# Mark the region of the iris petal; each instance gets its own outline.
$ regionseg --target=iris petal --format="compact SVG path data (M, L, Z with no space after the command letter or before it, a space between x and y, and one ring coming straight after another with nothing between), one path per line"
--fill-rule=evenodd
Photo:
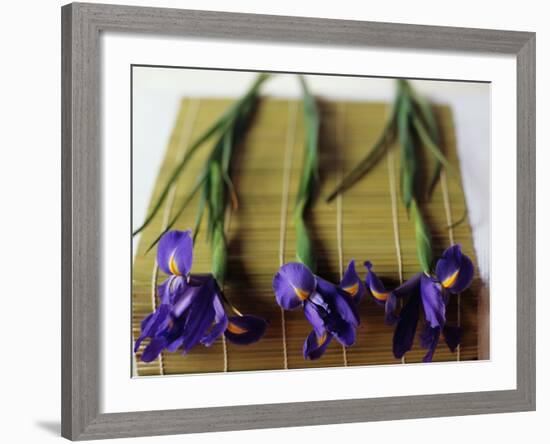
M360 324L359 314L355 305L351 300L344 295L343 296L341 292L338 288L339 291L335 292L333 296L334 305L338 313L342 318L346 322L355 327L356 327Z
M141 325L141 335L148 335L152 324L156 319L158 316L158 311L156 311L151 313L143 319L140 325Z
M355 303L343 289L321 278L317 277L317 291L312 294L309 301L314 302L318 313L322 318L324 329L334 336L345 346L350 346L355 342L356 332L356 328L359 324L359 314ZM318 328L315 330L318 337L321 336L322 331Z
M323 355L332 339L332 335L326 332L319 336L313 330L305 340L303 348L303 355L305 359L315 360L320 358Z
M174 272L173 274L184 276L187 276L191 271L192 264L193 260L193 244L190 230L188 231L188 235L183 238L179 245L174 252L171 258L171 268Z
M365 287L358 275L355 268L355 261L351 259L343 276L342 280L340 284L340 288L350 295L353 300L357 303L361 300L364 295L366 291Z
M431 362L437 346L439 339L441 330L438 326L434 328L427 325L423 331L420 336L421 346L429 350L423 358L423 362Z
M330 310L329 305L329 301L327 301L325 297L319 292L319 288L318 287L317 291L313 292L309 299L307 300L313 303L317 306L322 308L326 313Z
M240 316L230 317L225 334L226 338L233 343L241 345L247 345L258 341L264 334L267 327L267 322L263 319L259 317L250 315Z
M190 230L184 231L171 230L164 234L159 241L157 252L157 263L159 267L164 273L173 275L182 276L188 275L191 269L193 257L193 243Z
M472 262L468 256L462 254L460 269L458 276L453 286L449 288L449 291L453 293L460 293L467 289L471 285L474 275L474 267Z
M436 265L436 274L438 279L444 287L448 288L453 284L460 269L461 256L462 256L460 244L455 244L445 250L441 259L439 259Z
M161 284L157 286L157 290L160 300L162 304L174 304L185 290L187 286L186 278L180 276L172 275Z
M356 338L356 328L348 323L341 323L337 329L332 332L336 338L343 346L348 347L352 346L355 342Z
M166 337L167 341L166 349L170 352L174 352L180 348L183 345L185 337L184 338L185 326L187 322L187 317L185 313L184 315L174 320L173 325L167 333Z
M397 298L395 293L391 292L386 302L385 307L385 323L388 325L392 325L397 322L399 318L394 314L397 304Z
M315 332L319 337L322 336L325 330L324 323L323 315L321 313L325 310L321 307L308 300L304 304L304 314L306 318L312 326Z
M141 323L141 333L134 346L134 353L138 350L141 343L147 337L153 338L162 333L167 329L170 321L171 306L165 304L161 304L156 311L147 316Z
M174 316L179 317L192 305L195 299L201 292L203 286L187 285L181 288L180 294L175 296L175 300L173 306L173 310Z
M316 291L309 298L319 305L322 305L326 308L328 308L328 303L325 299L329 297L338 291L338 286L316 275Z
M215 295L213 302L213 306L215 314L214 323L211 328L209 332L201 339L201 343L207 347L211 346L216 339L223 334L226 329L228 325L228 318L226 314L222 303L220 299L219 295Z
M376 274L372 270L372 264L370 261L366 261L364 264L367 269L366 282L366 286L372 296L376 302L380 305L384 305L386 301L389 296L389 292L387 291L385 287Z
M311 294L315 288L315 278L312 272L305 265L298 263L287 263L280 268L273 280L273 287L278 304L285 310L290 310L295 309L301 305Z
M188 310L187 320L184 327L183 342L184 354L188 352L202 339L214 320L215 312L213 305L213 301L216 294L216 289L212 279L202 285L198 294L194 297L191 305Z
M421 286L420 288L425 317L430 326L435 328L444 326L446 321L445 314L446 316L446 307L444 299L442 295L440 284L430 277L426 275L422 275L421 280Z
M166 338L162 337L154 337L151 341L147 346L143 352L141 359L144 362L150 362L154 361L166 346Z
M436 274L443 287L454 293L459 293L465 290L471 283L473 278L474 272L473 264L469 257L463 254L459 244L455 244L447 249L443 254L442 258L436 263Z
M454 353L461 340L462 330L460 327L450 326L445 326L443 329L443 333L445 341L450 350Z
M419 317L420 303L420 298L418 293L412 295L404 306L400 313L400 317L394 332L393 343L393 351L394 355L397 359L401 359L405 353L411 350L413 344Z
M161 303L165 304L169 304L172 303L171 298L172 294L171 289L172 285L172 281L176 278L178 277L175 276L171 276L162 283L157 286L157 292L160 299Z
M393 292L397 298L402 298L409 297L415 294L418 294L420 290L420 285L421 279L424 273L417 273L394 290Z
M406 281L390 293L385 305L385 321L387 325L392 325L399 320L399 317L394 314L397 303L397 299L402 299L407 298L418 297L420 293L420 284L422 273L418 273Z

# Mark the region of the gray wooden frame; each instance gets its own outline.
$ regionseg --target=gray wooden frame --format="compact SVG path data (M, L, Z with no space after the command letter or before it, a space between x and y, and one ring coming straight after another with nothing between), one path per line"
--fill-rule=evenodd
M309 425L535 410L535 33L290 17L76 3L62 7L62 435L71 439L89 439ZM99 34L108 31L304 43L338 46L368 46L509 54L517 58L517 390L502 391L275 404L139 412L103 413L99 412L100 256L101 251L100 200L101 159L100 154L100 55Z

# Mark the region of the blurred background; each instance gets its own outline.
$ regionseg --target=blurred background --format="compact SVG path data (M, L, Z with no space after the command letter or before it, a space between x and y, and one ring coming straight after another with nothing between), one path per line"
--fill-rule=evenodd
M181 98L188 97L236 98L243 94L257 73L233 71L133 66L133 217L134 229L143 221L155 182L177 115ZM468 218L472 229L474 245L482 279L488 286L490 265L490 120L491 104L489 83L430 80L412 80L413 87L432 103L450 106L453 115L462 179L468 210ZM392 79L360 77L307 75L306 79L315 97L332 100L393 102L396 82ZM262 87L263 95L285 98L299 98L302 93L294 75L277 74ZM139 239L137 235L134 239L134 253Z

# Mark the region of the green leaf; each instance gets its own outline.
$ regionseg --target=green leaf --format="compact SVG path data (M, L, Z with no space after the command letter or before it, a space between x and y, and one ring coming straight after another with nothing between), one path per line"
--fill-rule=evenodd
M432 175L428 183L427 194L427 198L430 199L433 194L433 192L440 178L442 169L442 163L437 160L436 159L434 169L432 173Z
M413 104L420 114L420 117L427 127L429 131L430 136L434 143L438 145L440 144L440 135L437 120L430 104L426 100L425 98L417 94L409 84L409 89L411 96Z
M233 131L227 131L222 138L222 146L221 165L222 169L226 174L229 170L230 162L232 153L233 145Z
M388 147L392 144L395 138L395 119L392 118L385 127L380 137L373 147L363 159L348 173L336 187L326 198L326 202L330 202L338 195L350 188L365 175L376 165L386 152Z
M425 147L429 150L436 160L437 160L448 170L454 173L454 168L449 163L443 154L438 146L432 140L423 124L418 117L414 116L412 120L415 129L421 141Z
M311 270L315 273L316 267L316 261L314 249L308 230L304 221L302 218L298 216L294 218L296 234L296 256L297 260L307 266Z
M229 175L225 172L222 173L224 182L227 189L228 195L230 196L231 202L233 209L237 209L238 207L238 199L234 185Z
M410 121L411 105L408 97L403 95L399 109L397 111L397 121L398 137L400 145L401 159L400 169L401 175L401 185L402 197L405 207L409 209L415 193L415 183L417 171L417 162L414 144L410 127Z

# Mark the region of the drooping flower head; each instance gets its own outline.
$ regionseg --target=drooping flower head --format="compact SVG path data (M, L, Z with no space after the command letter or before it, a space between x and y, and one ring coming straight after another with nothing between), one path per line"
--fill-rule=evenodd
M393 352L395 357L399 359L412 348L419 318L421 308L423 312L425 321L424 328L420 335L420 342L422 347L428 350L422 361L427 362L431 361L442 333L449 348L454 351L460 342L461 328L446 325L446 309L449 299L449 294L457 294L468 288L472 281L474 272L473 264L469 258L461 252L460 244L450 246L436 264L436 278L425 273L418 273L393 291L387 292L372 270L372 264L366 264L368 271L366 283L376 301L380 300L380 295L385 296L386 318L397 323L394 333L393 344ZM407 299L398 316L393 315L397 299Z
M160 306L142 321L140 335L135 344L135 353L146 338L150 338L149 344L144 349L141 359L145 362L153 361L165 349L170 352L181 350L184 355L199 343L210 347L223 333L230 342L245 345L258 341L263 335L267 326L266 321L258 317L249 315L228 316L224 304L224 296L212 274L190 274L193 257L191 231L169 231L160 238L157 254L157 262L160 269L168 275L167 280L158 286Z
M313 274L308 267L300 263L288 263L282 266L274 277L273 282L273 287L278 304L285 310L292 310L302 307L306 318L313 327L312 331L305 340L303 351L304 358L313 360L321 357L334 336L345 347L351 346L355 341L356 329L359 324L359 316L356 307L366 291L355 271L353 259L348 266L340 284L335 285Z
M442 333L447 344L451 351L454 351L460 342L461 331L459 327L446 325L446 308L449 298L445 289L436 279L423 273L418 273L394 291L401 297L408 297L408 300L400 312L399 319L394 333L393 344L393 351L396 358L400 359L412 348L421 310L424 314L425 324L420 336L420 345L428 351L422 360L430 363Z

